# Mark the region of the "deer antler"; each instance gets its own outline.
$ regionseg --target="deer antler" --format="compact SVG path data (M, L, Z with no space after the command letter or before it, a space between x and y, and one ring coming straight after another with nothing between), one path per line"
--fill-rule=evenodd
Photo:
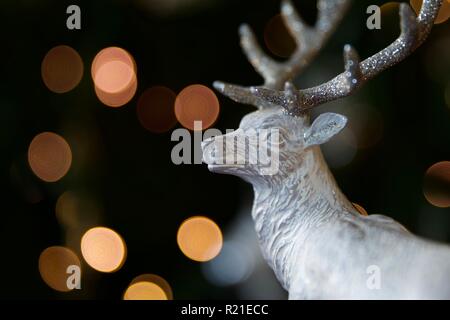
M248 25L242 25L239 30L241 41L241 46L249 61L264 80L264 87L274 90L282 90L284 83L292 78L303 70L318 53L334 30L342 18L351 1L349 0L318 0L318 16L317 21L314 27L307 26L299 16L290 0L283 0L281 7L281 14L290 33L293 37L296 43L297 47L290 59L283 63L276 61L264 53L258 44L255 36ZM237 102L254 105L260 108L267 106L264 101L252 94L251 88L244 87L225 83L217 81L213 84L216 89Z
M417 17L409 5L404 3L400 4L400 18L401 34L394 42L384 49L363 61L359 62L358 53L349 45L344 46L344 53L345 71L329 81L316 87L297 91L297 102L295 106L291 102L292 91L291 84L289 90L279 92L270 88L257 87L251 88L252 95L263 100L265 106L275 104L284 108L291 114L296 115L300 115L306 111L324 103L350 95L365 82L374 77L386 69L400 62L412 53L416 48L420 46L427 37L430 31L442 3L442 0L424 0L419 14Z

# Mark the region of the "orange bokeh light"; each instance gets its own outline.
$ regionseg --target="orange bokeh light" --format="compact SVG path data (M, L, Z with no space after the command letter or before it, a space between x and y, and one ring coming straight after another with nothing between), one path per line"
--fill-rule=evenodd
M286 27L282 17L279 13L269 20L264 30L264 40L267 47L271 52L277 56L284 58L291 56L294 52L296 48L296 44L293 38Z
M137 80L135 76L130 84L121 91L113 93L109 93L102 90L96 86L95 91L98 98L102 103L110 107L120 107L126 104L131 101L135 94L137 89Z
M102 49L95 57L92 63L91 68L91 76L94 80L99 69L106 63L113 61L119 61L125 64L130 68L136 71L136 65L134 60L130 53L123 49L118 47L107 47L109 48Z
M44 181L49 182L54 182L64 177L70 168L72 160L72 153L69 144L60 136L51 132L43 132L34 137L30 144L28 151L28 160L30 167L36 176L37 176Z
M46 284L55 290L63 292L71 291L70 290L67 285L67 281L70 274L67 273L68 267L74 265L80 267L81 265L80 260L74 252L67 248L59 246L54 246L46 249L40 254L39 261L39 273Z
M146 90L139 98L137 106L137 115L140 122L143 127L152 132L159 133L167 132L169 130L176 124L177 120L175 116L174 109L176 94L171 89L161 86L155 86Z
M92 63L91 70L91 76L93 80L96 94L100 101L104 104L111 107L119 107L128 103L135 95L137 88L137 73L136 64L132 56L128 52L121 48L115 47L110 47L102 50L97 54Z
M199 216L192 217L184 221L179 228L177 236L177 242L180 249L187 257L195 261L203 262L208 261L216 257L220 253L223 243L222 232L215 222L208 218Z
M450 161L442 161L444 162L439 162L433 165L426 171L424 179L424 185L423 187L424 195L428 202L437 207L445 208L450 206Z
M48 89L56 93L64 93L73 89L78 85L82 78L84 70L83 62L77 51L70 47L65 45L61 45L53 48L47 53L42 62L41 67L41 75L44 82Z
M398 12L400 4L399 2L388 2L381 5L380 9L383 15L384 14L388 14L395 13L398 17Z
M77 215L77 199L75 195L71 192L66 191L58 197L55 207L55 213L57 218L60 223L66 227L76 227L79 223Z
M186 128L194 131L194 121L201 121L202 125L201 130L208 128L214 124L218 117L220 108L218 99L216 95L212 90L205 86L197 84L191 85L183 89L178 95L175 102L175 115L179 122Z
M132 82L135 75L134 70L126 64L121 61L108 61L103 64L98 70L95 75L94 81L96 86L101 90L107 93L114 93L122 91L129 86L130 83Z
M120 269L125 261L126 255L126 246L124 241L118 233L111 229L103 227L94 227L96 228L89 229L83 236L81 240L81 251L84 259L91 267L101 272L114 272Z

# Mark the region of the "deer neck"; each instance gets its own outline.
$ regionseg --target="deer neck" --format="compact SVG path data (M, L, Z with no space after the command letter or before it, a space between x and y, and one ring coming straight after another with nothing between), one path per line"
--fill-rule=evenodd
M264 257L272 268L285 289L289 289L292 265L298 258L307 242L308 232L324 223L337 219L344 214L355 212L353 206L342 193L336 183L324 160L319 147L313 147L302 154L302 164L283 179L275 176L252 182L255 194L255 200L253 206L252 214Z

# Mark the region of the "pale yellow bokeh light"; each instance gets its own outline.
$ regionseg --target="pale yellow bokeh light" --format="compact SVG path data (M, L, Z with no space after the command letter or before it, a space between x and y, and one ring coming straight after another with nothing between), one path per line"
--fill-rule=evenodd
M98 271L107 273L116 271L120 269L125 261L126 257L126 246L124 241L118 233L111 229L103 227L94 227L96 228L89 229L83 236L81 240L81 251L84 259L90 266Z
M95 92L98 98L101 102L107 106L115 108L123 106L132 100L136 92L137 88L137 78L133 76L133 78L129 85L122 90L117 92L111 93L106 92L100 89L99 87L95 86Z
M30 144L28 151L28 160L30 167L36 176L37 176L44 181L49 182L56 182L66 175L72 163L72 153L69 145L66 140L57 134L50 132L43 132L34 137Z
M102 49L95 57L92 63L91 68L91 76L94 80L99 69L106 63L113 61L119 61L125 64L136 72L136 64L131 54L125 50L121 48L117 47L107 47L109 48Z
M125 300L166 300L168 299L163 289L156 284L151 282L141 281L143 282L137 282L130 285L125 292L123 298Z
M110 47L102 50L97 54L92 63L91 70L91 74L94 84L96 94L100 101L104 104L111 107L119 107L125 105L134 97L137 89L137 73L136 64L133 57L124 49L116 47Z
M163 278L157 275L153 274L143 274L136 277L131 281L130 285L140 282L146 282L153 283L160 287L165 293L166 296L168 300L173 300L173 294L172 289L168 282Z
M179 228L177 236L177 242L180 249L187 257L195 261L202 262L208 261L216 257L220 253L223 243L222 232L215 222L208 218L199 216L195 216L184 221Z
M108 61L98 68L98 70L95 75L94 81L96 86L103 91L107 93L116 93L122 91L132 82L135 75L134 70L129 66L125 63L121 61Z
M67 285L67 280L70 275L67 271L68 267L74 265L80 267L81 265L79 258L75 253L66 247L57 246L53 246L46 249L40 254L39 261L39 272L42 278L47 285L56 291L65 292L70 291Z

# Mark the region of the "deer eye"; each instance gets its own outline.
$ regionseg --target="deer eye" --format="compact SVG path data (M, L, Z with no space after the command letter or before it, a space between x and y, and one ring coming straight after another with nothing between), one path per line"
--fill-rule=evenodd
M285 130L282 128L273 128L269 129L268 130L266 137L267 142L271 144L272 145L284 145L285 141Z

